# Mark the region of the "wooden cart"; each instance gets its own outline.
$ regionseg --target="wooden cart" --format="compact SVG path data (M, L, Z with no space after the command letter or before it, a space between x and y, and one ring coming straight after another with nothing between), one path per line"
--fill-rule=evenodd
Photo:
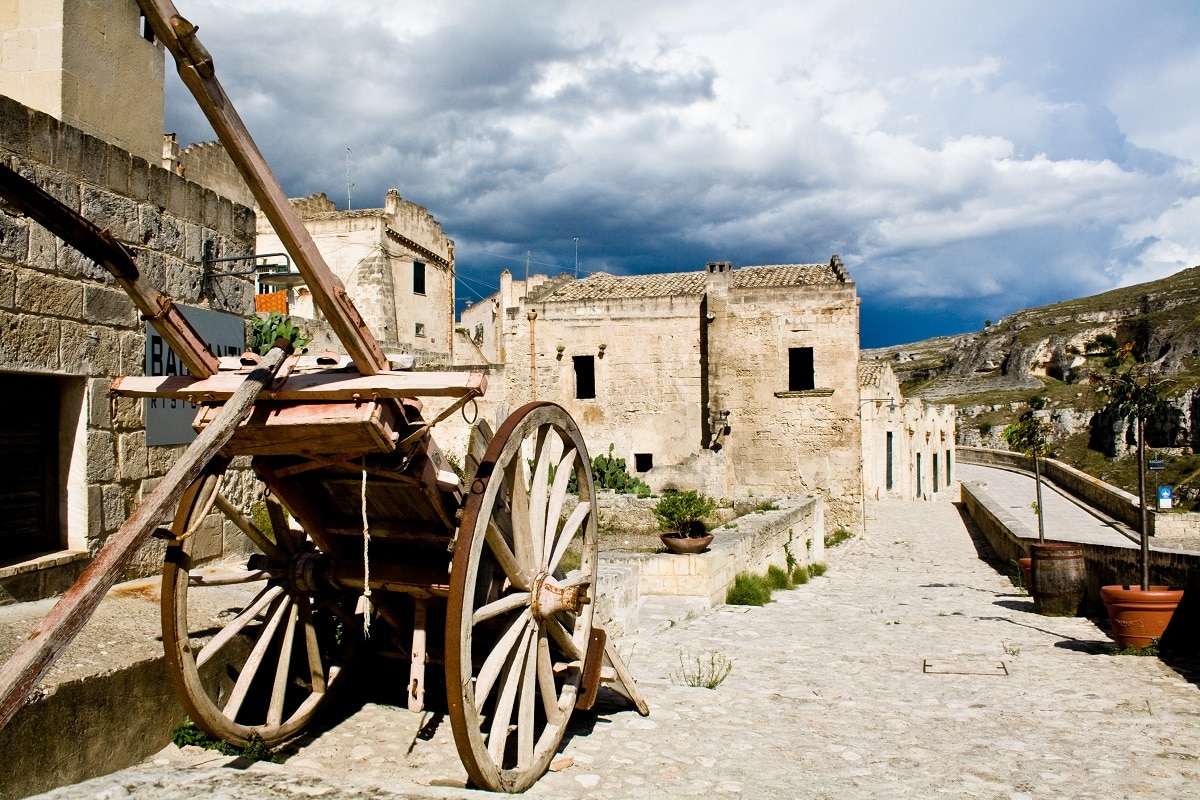
M198 403L198 437L0 673L0 725L7 721L150 535L167 540L162 580L162 624L168 670L188 714L209 734L239 745L256 736L273 746L298 736L353 670L356 657L369 650L399 654L409 663L396 667L413 711L424 709L427 664L444 671L446 706L462 761L475 785L493 790L521 792L547 771L575 708L590 708L603 680L644 714L649 712L620 658L593 617L597 564L596 513L590 459L578 427L561 406L530 402L505 419L494 434L483 420L473 426L461 483L430 436L436 422L467 409L487 390L483 374L398 371L380 349L336 277L330 272L217 82L210 57L168 0L140 0L143 10L287 248L349 355L295 356L281 339L267 356L218 359L209 352L172 302L143 280L128 249L14 172L0 165L0 195L108 269L187 365L190 376L117 378L112 390L118 396L173 398ZM238 566L205 564L197 544L223 516L253 542L255 553ZM255 526L248 508L261 497L271 525ZM423 415L432 402L442 409L433 421Z

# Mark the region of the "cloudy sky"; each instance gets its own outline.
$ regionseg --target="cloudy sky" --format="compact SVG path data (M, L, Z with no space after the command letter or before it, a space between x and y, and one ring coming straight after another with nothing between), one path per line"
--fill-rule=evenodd
M395 0L176 0L215 58L218 76L291 197L321 191L345 208L348 170L353 208L379 207L389 186L430 209L456 242L460 299L492 292L504 267L523 277L527 252L538 272L574 271L577 248L580 274L698 270L710 259L743 265L826 261L840 253L862 297L862 345L870 347L971 330L1012 311L1167 275L1200 262L1200 7L1180 2L849 2L842 0L743 2L406 2ZM170 68L166 124L185 144L214 136Z

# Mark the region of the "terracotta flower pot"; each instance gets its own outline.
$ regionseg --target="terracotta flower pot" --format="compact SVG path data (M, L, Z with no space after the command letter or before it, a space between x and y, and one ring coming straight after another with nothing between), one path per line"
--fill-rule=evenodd
M1101 597L1108 611L1113 636L1119 648L1142 648L1150 645L1153 640L1161 637L1183 595L1183 590L1160 586L1150 586L1147 591L1142 591L1140 586L1113 585L1100 588Z
M1017 561L1021 573L1024 589L1032 596L1031 570L1032 558L1019 558Z
M660 538L663 543L671 552L681 554L693 554L703 552L711 542L713 538L712 534L695 537L686 537L661 534Z

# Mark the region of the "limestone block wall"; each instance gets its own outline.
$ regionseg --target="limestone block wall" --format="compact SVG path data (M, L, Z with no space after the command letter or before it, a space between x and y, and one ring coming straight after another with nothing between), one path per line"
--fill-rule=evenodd
M832 529L842 526L854 532L861 528L860 450L861 434L858 416L858 324L857 301L853 284L822 284L782 288L736 290L710 286L706 310L711 319L706 333L712 390L707 405L713 415L728 413L728 433L718 440L726 454L730 488L743 495L770 496L783 492L791 494L823 494L828 501L824 522ZM812 347L814 390L789 393L789 348Z
M32 221L0 209L0 373L49 376L60 391L60 517L63 551L93 554L176 458L181 448L146 445L143 401L123 400L111 404L108 391L113 376L144 374L145 328L130 300L105 271ZM178 302L247 316L253 309L253 286L244 279L224 276L205 283L201 263L204 258L252 253L255 217L251 211L125 151L6 98L0 96L0 159L130 246L144 275ZM7 599L25 599L41 581L36 571L16 579ZM133 572L157 571L160 556L148 549Z
M578 423L593 456L607 452L609 444L614 444L614 455L627 459L629 470L634 472L635 453L651 455L655 466L677 464L702 450L701 420L702 390L699 299L695 297L663 297L608 300L591 305L543 303L532 306L538 317L533 321L537 399L560 403ZM506 343L508 353L503 392L513 409L531 398L530 322L525 311L511 315L512 329ZM577 399L575 356L588 360L594 370L595 398Z
M0 30L4 31L0 64L0 93L119 147L151 163L158 163L161 152L164 111L164 47L142 37L137 0L25 0L0 4Z

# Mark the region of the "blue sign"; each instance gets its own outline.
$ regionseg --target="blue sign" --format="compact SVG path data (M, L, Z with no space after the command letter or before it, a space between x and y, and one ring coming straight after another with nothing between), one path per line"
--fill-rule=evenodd
M1161 486L1158 490L1158 505L1159 509L1171 509L1173 504L1173 491L1171 486Z

